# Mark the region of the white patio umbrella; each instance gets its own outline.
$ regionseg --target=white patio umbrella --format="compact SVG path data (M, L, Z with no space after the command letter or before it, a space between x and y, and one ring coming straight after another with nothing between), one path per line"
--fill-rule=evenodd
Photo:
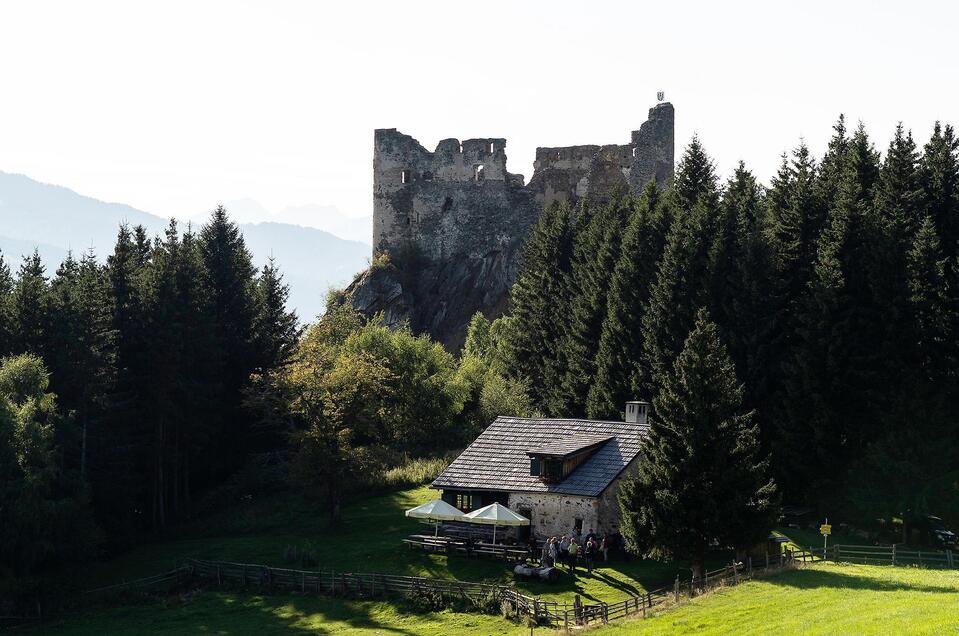
M493 538L493 543L495 544L497 526L501 525L508 526L521 526L530 524L530 520L514 512L508 508L498 503L493 503L491 505L478 509L463 516L463 521L489 525L493 525L494 529Z
M434 500L411 509L406 510L405 516L413 518L419 518L431 520L436 522L436 527L434 537L438 535L439 521L463 520L464 514L460 510L440 499L434 499Z

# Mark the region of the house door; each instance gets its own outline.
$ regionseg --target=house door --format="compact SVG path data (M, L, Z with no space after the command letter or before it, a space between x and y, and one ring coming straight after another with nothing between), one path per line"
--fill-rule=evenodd
M533 515L531 509L521 509L517 511L522 516L530 520L530 524L527 526L520 526L519 529L518 538L521 543L525 543L527 542L532 531L533 523Z

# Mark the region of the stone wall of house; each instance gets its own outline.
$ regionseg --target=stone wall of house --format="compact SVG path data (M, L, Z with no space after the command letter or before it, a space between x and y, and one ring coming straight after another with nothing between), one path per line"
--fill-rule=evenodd
M508 507L521 515L525 509L532 513L532 531L539 538L573 533L575 518L583 519L583 535L593 532L597 534L615 534L619 532L622 515L617 498L620 486L624 478L633 472L639 458L637 457L627 467L620 476L607 487L599 497L574 496L555 493L510 493Z
M477 310L492 318L505 310L508 291L518 272L520 249L543 207L554 203L587 201L601 205L617 193L638 192L653 178L663 187L673 172L674 148L674 108L667 102L650 108L648 118L626 144L537 148L532 179L527 186L522 175L509 173L506 168L505 138L445 139L431 153L412 137L393 129L377 129L374 134L373 184L373 256L388 254L392 264L363 272L350 287L355 306L368 315L382 312L391 326L408 323L415 332L426 332L454 350L462 344L467 324Z

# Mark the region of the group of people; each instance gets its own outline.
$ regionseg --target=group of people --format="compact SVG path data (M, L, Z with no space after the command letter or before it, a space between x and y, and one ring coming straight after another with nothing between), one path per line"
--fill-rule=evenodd
M608 561L608 553L610 541L608 535L603 535L602 538L590 533L584 539L568 535L550 537L543 543L540 556L540 562L542 566L548 566L557 567L561 564L566 565L571 573L575 573L581 558L588 573L592 573L596 559L601 555L604 561ZM535 539L531 537L531 557L535 554Z

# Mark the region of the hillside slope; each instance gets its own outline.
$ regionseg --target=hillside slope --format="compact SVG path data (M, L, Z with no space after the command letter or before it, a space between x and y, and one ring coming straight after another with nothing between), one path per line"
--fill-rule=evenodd
M711 635L739 634L818 635L857 634L943 634L959 632L959 574L954 570L935 570L901 567L825 563L811 566L720 590L646 620L630 620L596 630L596 636L650 636L684 634Z

